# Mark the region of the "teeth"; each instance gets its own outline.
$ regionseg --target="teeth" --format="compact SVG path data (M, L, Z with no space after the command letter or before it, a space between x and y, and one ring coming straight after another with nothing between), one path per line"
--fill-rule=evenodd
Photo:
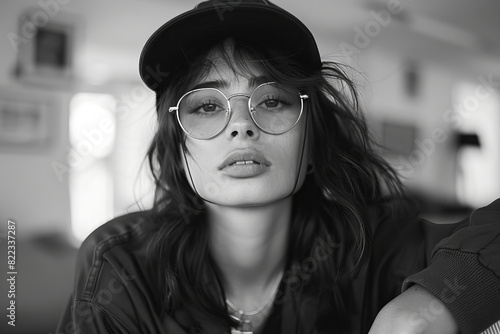
M258 163L251 160L247 160L249 161L236 161L235 164L238 165L251 164L255 164L253 163L257 164Z

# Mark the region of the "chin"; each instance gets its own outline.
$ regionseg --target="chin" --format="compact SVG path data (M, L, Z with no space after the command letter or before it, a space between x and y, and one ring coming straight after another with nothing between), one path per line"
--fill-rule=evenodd
M208 193L202 194L203 198L218 205L233 206L249 206L247 207L256 206L264 206L283 199L289 196L292 191L291 186L283 187L281 192L279 188L266 186L261 189L240 189L228 189L216 194L215 193L209 194Z

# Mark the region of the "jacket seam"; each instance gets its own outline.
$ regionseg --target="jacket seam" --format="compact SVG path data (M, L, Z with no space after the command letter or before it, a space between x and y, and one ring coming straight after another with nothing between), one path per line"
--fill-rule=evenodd
M139 224L134 224L130 229L122 233L108 238L98 243L94 249L93 254L93 258L82 294L82 299L87 299L88 302L93 302L95 296L95 292L104 262L104 254L111 249L129 241L131 236L135 231L139 236L143 234L143 232L140 228Z
M106 315L109 319L123 328L125 328L124 324L109 310L104 307L105 306L93 301L89 301L77 299L75 299L75 303L77 302L86 303L96 307L97 308Z

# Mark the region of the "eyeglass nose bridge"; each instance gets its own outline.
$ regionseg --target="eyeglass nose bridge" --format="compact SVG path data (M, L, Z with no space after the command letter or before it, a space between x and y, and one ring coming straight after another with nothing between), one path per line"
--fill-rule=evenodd
M241 96L246 97L250 99L251 96L247 94L243 93L237 93L233 94L227 97L227 100L229 100L233 98L234 97L236 97Z
M230 111L232 112L232 108L231 105L230 100L235 97L244 97L248 98L248 110L252 116L255 109L251 107L250 104L251 95L250 95L243 93L234 93L236 94L232 94L226 98L228 102L228 106Z

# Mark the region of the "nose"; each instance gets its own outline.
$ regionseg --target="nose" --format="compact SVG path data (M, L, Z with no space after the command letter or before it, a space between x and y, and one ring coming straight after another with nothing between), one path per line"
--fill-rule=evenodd
M249 112L248 101L249 96L241 94L230 97L231 109L231 118L229 123L226 129L226 136L230 139L238 137L243 139L244 138L258 139L260 133L258 128L252 119Z

